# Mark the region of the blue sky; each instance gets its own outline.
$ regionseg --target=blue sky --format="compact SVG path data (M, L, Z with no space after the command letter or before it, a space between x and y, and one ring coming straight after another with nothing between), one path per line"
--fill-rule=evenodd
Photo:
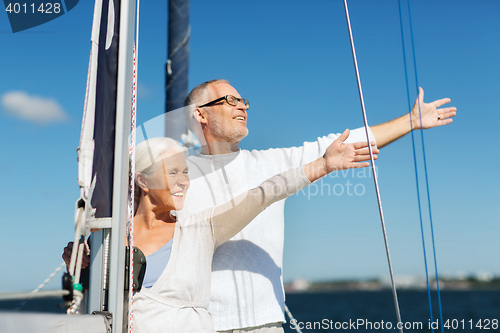
M12 34L6 13L0 14L1 61L0 114L2 153L0 158L2 225L0 240L1 260L0 292L34 289L59 265L63 246L73 238L74 203L78 197L76 150L79 140L89 54L93 4L82 0L74 9L57 19L24 32ZM363 126L342 1L211 1L191 0L190 88L208 79L227 78L251 104L249 115L250 134L240 145L246 149L296 146L324 135ZM488 272L499 274L499 156L494 148L499 138L497 127L500 117L495 97L500 89L500 26L498 1L412 1L412 14L419 84L425 89L425 102L448 96L459 112L450 126L424 131L438 264L440 274ZM372 177L357 173L329 178L315 187L288 200L286 211L286 228L284 276L287 281L300 277L314 280L352 278L386 277L388 273ZM398 7L397 1L359 1L349 2L352 24L369 123L373 125L392 119L408 111ZM424 275L424 271L411 138L407 136L383 149L377 162L381 194L395 275ZM166 1L142 1L140 25L138 124L151 119L164 112L164 66L166 59ZM421 192L425 192L421 145L417 143ZM412 64L409 72L412 104L417 95ZM410 47L407 15L405 11L404 18L406 46ZM422 197L424 205L424 222L428 225L426 197ZM425 227L426 243L430 244L429 228ZM48 287L59 288L59 277Z

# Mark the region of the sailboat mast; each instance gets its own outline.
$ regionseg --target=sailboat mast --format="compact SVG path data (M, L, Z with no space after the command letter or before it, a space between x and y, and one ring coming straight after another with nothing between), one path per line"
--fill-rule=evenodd
M189 0L169 0L168 13L168 51L167 62L165 66L165 73L166 81L165 90L166 94L165 109L166 113L182 108L188 91L189 40L190 36L189 15ZM187 132L182 112L170 113L166 118L166 136L179 140L181 139L181 135Z
M124 269L126 240L126 223L128 215L129 139L131 119L131 110L133 75L133 50L134 44L136 0L122 0L120 8L120 28L118 62L116 116L115 157L113 187L112 222L112 226L110 250L111 254L109 267L110 273L109 296L109 310L113 315L113 332L122 332L123 328L124 284L125 273Z
M95 189L87 200L91 200L95 213L90 222L91 228L102 229L93 233L91 240L91 267L88 312L99 311L108 311L112 313L113 332L122 332L127 326L123 323L124 313L127 309L124 305L124 276L126 237L126 224L128 216L129 139L130 129L133 70L133 49L135 29L135 16L136 0L96 0L92 38L92 46L86 106L86 114L84 118L85 129L90 126L83 142L91 141L92 170L91 176L95 183ZM90 177L86 177L80 186L89 187Z

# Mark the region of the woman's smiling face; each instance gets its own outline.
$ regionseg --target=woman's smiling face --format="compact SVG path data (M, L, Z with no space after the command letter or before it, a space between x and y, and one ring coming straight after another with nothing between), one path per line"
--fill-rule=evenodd
M183 207L186 194L190 184L188 173L188 168L184 153L173 148L167 150L160 155L160 160L157 161L158 164L154 173L148 180L149 195L153 204L166 206L171 210L181 210Z

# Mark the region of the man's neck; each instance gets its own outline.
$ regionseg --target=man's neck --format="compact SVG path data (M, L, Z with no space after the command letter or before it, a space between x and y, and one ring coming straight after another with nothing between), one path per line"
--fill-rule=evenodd
M222 142L216 142L212 141L214 142L207 142L207 144L202 146L202 154L209 155L213 155L226 154L236 152L240 149L238 143Z

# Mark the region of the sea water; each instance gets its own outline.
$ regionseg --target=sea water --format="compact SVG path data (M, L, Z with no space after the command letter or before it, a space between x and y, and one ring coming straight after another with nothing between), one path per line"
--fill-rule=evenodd
M295 323L288 320L284 327L286 333L297 332L294 327L301 327L303 332L342 332L346 331L367 332L398 332L396 314L393 298L391 291L337 291L339 292L287 294L286 303L296 319ZM499 321L500 317L500 291L441 291L442 312L445 332L477 332L500 333ZM405 332L433 332L441 332L441 322L437 294L432 292L432 319L431 321L427 291L398 291L402 322ZM46 298L29 300L19 311L26 311L60 313L65 313L64 309L58 307L63 301L59 298ZM11 311L18 305L20 301L0 301L0 311Z
M297 332L294 327L302 328L303 332L353 331L362 332L398 332L396 312L392 292L388 291L338 291L340 292L287 294L286 303L296 320L295 322L288 321L285 325L285 333ZM436 292L431 292L432 306L432 320L427 291L398 291L402 327L404 332L433 332L440 332L444 322L444 332L500 332L500 291L441 291L442 321L440 317L438 298Z

